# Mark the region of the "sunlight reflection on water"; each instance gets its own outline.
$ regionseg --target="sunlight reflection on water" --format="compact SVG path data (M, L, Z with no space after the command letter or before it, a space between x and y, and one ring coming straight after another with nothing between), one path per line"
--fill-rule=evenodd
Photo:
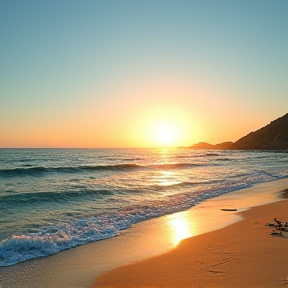
M180 181L175 181L177 174L175 172L167 171L160 171L159 174L159 185L164 186L166 186L173 185L181 183Z

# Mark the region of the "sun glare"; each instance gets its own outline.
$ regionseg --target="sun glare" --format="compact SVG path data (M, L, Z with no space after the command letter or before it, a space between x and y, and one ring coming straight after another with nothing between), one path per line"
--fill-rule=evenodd
M195 143L194 137L195 137L197 130L191 119L191 115L186 112L184 108L170 107L155 107L152 109L145 110L135 117L135 121L131 121L131 130L130 134L136 146L154 148L167 148L184 147Z
M172 130L166 127L164 128L162 128L164 129L158 132L160 132L159 135L159 142L163 143L164 144L169 144L175 140L175 135Z
M155 144L156 142L158 146L166 147L167 146L174 146L178 140L178 136L179 132L176 127L175 124L170 123L166 122L168 123L163 123L155 124L154 127L154 133Z

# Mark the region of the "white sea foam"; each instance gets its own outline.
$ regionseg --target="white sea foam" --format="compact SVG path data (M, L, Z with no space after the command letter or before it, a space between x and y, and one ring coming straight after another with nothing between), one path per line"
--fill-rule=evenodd
M40 232L36 233L30 233L23 235L15 235L4 240L0 244L0 266L6 266L30 259L54 254L66 249L72 248L87 243L112 237L118 235L120 231L128 228L138 222L187 209L207 199L236 190L247 187L249 185L241 185L219 190L202 191L197 193L184 193L179 195L173 195L168 199L164 199L160 201L146 202L144 206L134 206L126 207L116 213L103 215L96 217L92 217L85 219L76 219L66 222L60 222L55 225L42 228Z

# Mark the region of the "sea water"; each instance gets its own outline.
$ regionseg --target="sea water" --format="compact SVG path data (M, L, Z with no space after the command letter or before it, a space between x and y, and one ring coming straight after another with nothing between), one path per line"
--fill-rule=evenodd
M288 152L227 151L179 149L0 149L0 266L6 266L37 257L52 255L66 249L91 242L116 236L123 230L138 222L187 209L207 199L248 187L254 184L288 177Z

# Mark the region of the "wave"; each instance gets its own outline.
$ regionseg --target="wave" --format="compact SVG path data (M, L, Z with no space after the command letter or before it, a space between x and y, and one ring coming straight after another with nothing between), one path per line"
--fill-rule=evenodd
M209 156L207 157L212 156L220 156L220 154L214 153L206 153L205 156Z
M53 192L48 192L26 193L19 194L5 195L0 197L1 204L5 207L11 205L15 206L16 205L33 205L43 203L47 204L47 202L59 202L74 201L79 201L79 198L83 200L89 197L93 197L97 196L98 198L103 197L114 194L114 192L110 190L95 190L83 189L85 190L77 191Z
M195 167L200 166L201 166L200 164L186 163L164 163L162 164L153 164L148 166L155 169L171 170L169 169L186 169Z
M41 166L31 167L30 166L18 168L6 169L0 169L0 176L5 177L19 177L30 176L39 177L43 176L48 173L80 173L98 171L116 171L114 172L121 171L133 171L141 169L165 169L163 170L172 169L181 169L194 167L199 165L195 164L187 163L172 163L156 164L152 164L147 166L130 163L125 164L105 165L99 165L91 166L87 165L75 167L45 167Z
M85 187L79 186L80 190L75 191L71 191L51 192L50 191L44 192L37 192L13 194L7 194L0 196L0 201L4 209L10 206L24 206L44 204L51 203L65 203L74 201L78 202L79 201L93 200L103 198L107 196L123 194L132 195L136 193L143 192L140 187L137 189L132 189L118 190L114 188L110 190L106 189L85 189ZM183 188L194 187L198 185L210 185L214 183L218 183L222 180L212 180L210 181L188 181L177 183L173 183L169 185L154 184L147 187L150 191L157 191L171 189L177 189L177 192Z
M215 159L215 161L229 161L232 159L226 158L219 158Z
M165 199L154 201L148 201L139 205L135 205L123 208L115 213L99 215L99 216L82 219L75 219L68 221L63 221L47 227L43 227L39 232L21 234L12 236L4 240L0 244L0 266L8 266L30 259L54 254L64 250L94 241L105 239L118 235L121 231L130 227L134 224L142 221L161 216L185 210L207 199L249 186L248 184L228 187L224 189L201 191L190 193L185 193L169 196Z
M140 165L132 164L117 164L115 165L105 165L89 166L87 165L75 167L44 167L40 166L32 167L21 168L5 169L0 170L0 175L5 177L24 176L40 176L44 174L45 173L75 173L91 171L96 170L94 171L113 170L120 170L118 171L125 170L138 169L142 167Z
M134 157L132 158L123 158L123 161L141 161L146 159L138 157Z
M223 182L223 180L213 180L209 181L187 181L176 183L169 184L169 183L164 185L158 184L151 185L151 188L153 188L157 190L164 190L177 188L182 189L180 188L185 188L194 187L198 185L209 185L217 183Z
M220 154L216 153L202 153L204 154L200 153L202 154L190 154L189 156L187 155L177 155L172 158L179 159L185 158L183 159L191 158L189 159L197 158L210 157L221 156Z
M46 170L46 168L42 167L30 167L26 168L19 168L5 169L1 169L0 172L0 176L6 177L19 176L32 175L36 175L44 173Z

